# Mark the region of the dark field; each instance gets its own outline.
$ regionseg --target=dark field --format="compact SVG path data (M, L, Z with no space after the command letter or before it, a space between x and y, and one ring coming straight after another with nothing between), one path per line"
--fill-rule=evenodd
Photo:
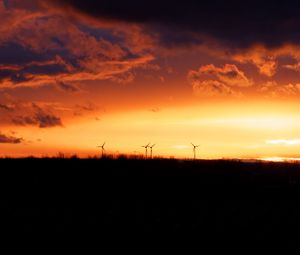
M284 239L297 244L300 230L300 165L284 163L246 163L230 161L196 161L119 159L115 160L75 159L1 159L0 163L1 167L0 176L1 193L0 198L0 228L3 233L22 234L32 233L40 235L81 236L104 236L108 240L117 240L127 238L137 238L142 239L149 235L158 238L173 235L191 235L200 242L222 240L233 242L247 240L253 242L274 242Z

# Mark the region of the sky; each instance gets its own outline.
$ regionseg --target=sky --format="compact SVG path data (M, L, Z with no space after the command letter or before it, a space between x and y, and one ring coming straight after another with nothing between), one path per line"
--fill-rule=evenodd
M76 154L83 157L90 155L101 155L98 146L106 142L106 152L113 154L144 154L143 144L156 144L153 150L154 156L189 158L194 157L191 142L198 145L197 158L233 158L300 157L300 17L298 12L300 5L297 1L263 1L212 0L208 1L108 0L0 0L0 156L20 157L29 156L53 156L61 152L69 155Z

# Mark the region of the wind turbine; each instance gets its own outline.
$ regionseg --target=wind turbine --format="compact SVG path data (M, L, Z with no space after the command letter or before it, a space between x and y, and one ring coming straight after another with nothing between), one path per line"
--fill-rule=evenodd
M192 143L191 143L193 147L194 157L194 161L196 158L196 149L201 145L195 145Z
M104 147L106 143L105 141L102 146L97 146L97 147L102 149L102 156L101 156L103 159L105 149L104 148Z
M148 148L150 144L149 142L147 145L141 147L145 148L145 156L147 159L148 149Z
M151 145L153 146L149 146L150 150L150 157L152 160L152 154L153 156L152 152L153 154L153 148L156 144Z

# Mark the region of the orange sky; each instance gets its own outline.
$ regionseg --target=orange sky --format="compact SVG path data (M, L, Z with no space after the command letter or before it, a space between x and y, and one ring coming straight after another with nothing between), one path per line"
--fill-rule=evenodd
M205 102L196 104L176 105L168 106L151 110L144 107L140 109L121 110L109 113L95 111L79 117L66 119L63 127L56 127L45 129L23 126L14 127L14 136L29 137L20 144L1 144L2 150L1 155L23 156L30 155L53 155L60 151L70 154L75 153L82 156L93 155L97 153L96 145L106 141L106 148L108 153L116 154L120 153L143 154L144 150L141 146L149 142L157 144L154 151L154 155L161 156L192 157L192 149L190 142L200 145L198 153L198 158L236 158L284 156L289 157L297 157L300 145L300 140L298 134L300 126L300 117L295 109L299 108L299 102L247 101L238 100L234 102ZM9 134L12 129L12 125L2 127L4 131ZM94 119L98 114L100 119Z
M197 154L198 158L249 158L272 157L299 157L300 151L300 47L295 43L287 42L275 47L269 47L262 43L254 43L248 47L232 48L223 44L217 38L205 37L205 42L191 45L178 45L167 47L157 38L157 34L140 24L92 18L75 10L60 8L45 1L31 1L30 5L18 0L0 2L0 156L34 156L55 155L59 152L83 156L100 154L96 146L106 142L107 153L144 154L144 149L140 146L155 142L154 156L193 157L191 142L200 145Z

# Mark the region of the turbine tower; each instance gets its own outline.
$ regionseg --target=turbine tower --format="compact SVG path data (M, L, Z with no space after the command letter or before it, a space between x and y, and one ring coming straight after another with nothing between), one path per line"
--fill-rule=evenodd
M101 156L103 159L104 155L104 151L105 151L104 147L106 143L105 141L102 146L98 146L96 147L101 148L102 152L102 156Z
M153 146L149 146L150 150L150 158L152 159L153 152L153 148L156 144L151 145Z
M148 153L148 149L150 146L149 147L150 143L149 143L146 145L141 147L145 148L145 158L147 158Z
M191 143L193 147L194 159L195 161L196 159L196 150L199 146L200 145L195 145L192 143Z

